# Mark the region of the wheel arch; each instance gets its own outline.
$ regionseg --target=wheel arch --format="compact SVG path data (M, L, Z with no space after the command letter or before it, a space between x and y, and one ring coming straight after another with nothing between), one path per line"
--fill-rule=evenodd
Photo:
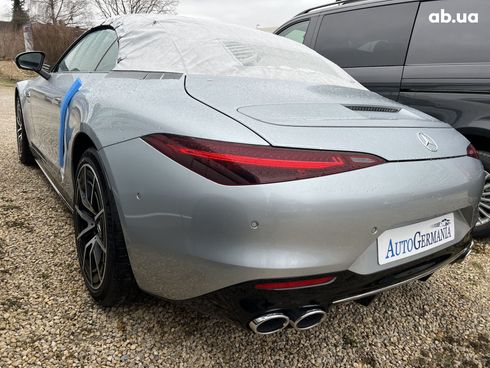
M20 98L18 86L17 85L15 89L14 100L14 106L16 114L17 114L17 103L18 99L20 102Z
M103 147L91 128L85 124L81 124L81 129L73 138L70 145L69 157L66 163L66 172L67 176L71 176L71 178L68 177L67 185L71 185L70 190L73 192L75 188L75 184L78 165L83 155L86 150L92 148L100 154ZM107 167L107 162L105 162L103 155L100 155L100 165L106 179L108 189L112 194L113 188L110 172Z
M79 132L75 137L72 145L71 158L71 173L73 178L77 177L76 176L76 171L83 154L87 149L92 148L97 149L95 142L91 139L89 135L83 132Z
M23 81L16 83L15 87L14 98L14 106L16 110L16 106L17 100L20 102L22 113L22 117L24 121L24 125L26 128L26 135L29 136L28 132L30 131L29 122L29 114L27 114L27 119L26 116L26 110L24 110L26 101L25 92L27 85L28 81Z
M17 82L15 86L15 98L19 98L21 101L21 103L23 103L25 98L25 91L27 87L29 81L19 81L21 82Z
M14 98L14 106L16 114L17 114L17 102L18 100L21 104L21 108L23 111L22 101L20 95L19 88L16 84Z

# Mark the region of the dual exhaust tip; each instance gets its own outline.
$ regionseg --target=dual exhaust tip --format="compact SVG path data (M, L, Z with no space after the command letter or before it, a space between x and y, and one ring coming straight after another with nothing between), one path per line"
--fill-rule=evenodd
M272 313L264 315L253 320L249 323L249 327L257 334L262 335L269 335L280 331L284 329L290 324L296 331L305 331L317 326L323 322L326 317L326 313L323 309L313 308L301 311L293 311L287 315L283 313Z

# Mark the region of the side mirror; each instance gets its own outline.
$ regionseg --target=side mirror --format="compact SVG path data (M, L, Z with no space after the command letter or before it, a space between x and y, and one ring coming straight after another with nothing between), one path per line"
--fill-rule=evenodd
M47 80L50 78L50 74L43 69L45 54L42 52L38 52L25 52L17 55L15 61L18 68L25 70L33 71L37 73Z

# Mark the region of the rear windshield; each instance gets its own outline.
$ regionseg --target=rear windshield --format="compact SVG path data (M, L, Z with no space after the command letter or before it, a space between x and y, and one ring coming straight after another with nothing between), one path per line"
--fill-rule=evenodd
M129 70L178 72L189 74L250 77L299 81L364 89L361 85L339 67L310 49L293 41L261 31L194 18L151 15L137 15L121 18L115 18L111 22L118 34L120 47L119 62L115 70Z

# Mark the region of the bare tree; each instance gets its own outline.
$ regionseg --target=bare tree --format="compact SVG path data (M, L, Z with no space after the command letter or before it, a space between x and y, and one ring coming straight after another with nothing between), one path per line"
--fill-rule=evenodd
M47 23L55 25L84 25L90 18L89 4L88 0L37 0L35 1L31 1L31 8L29 10L33 19L43 23Z
M103 16L106 18L117 15L127 14L148 13L175 14L176 8L178 6L179 0L92 0L95 5Z

